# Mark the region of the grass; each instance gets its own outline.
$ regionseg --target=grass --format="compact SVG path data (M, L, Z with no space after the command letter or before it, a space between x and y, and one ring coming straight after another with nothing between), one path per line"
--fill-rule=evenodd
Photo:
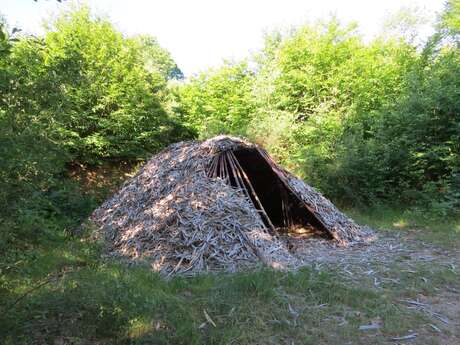
M458 287L460 283L458 272L448 267L434 267L427 263L421 263L409 272L404 271L404 262L397 262L385 275L400 280L401 284L384 283L378 291L370 280L364 277L351 282L342 279L340 273L332 268L321 271L305 268L295 273L262 269L234 274L210 274L189 278L177 277L166 281L145 267L132 267L100 258L100 247L85 238L64 237L18 254L0 263L0 344L243 344L387 344L390 337L405 334L429 322L424 314L408 310L399 300L438 293L447 287ZM361 214L357 218L377 228L389 228L393 231L402 229L389 225L401 218L387 214L378 215ZM380 324L380 329L373 331L360 331L359 325ZM440 231L449 233L450 225ZM450 230L455 238L459 232Z
M380 206L371 208L366 210L354 209L347 210L347 214L360 223L382 231L401 231L412 234L420 240L435 244L447 248L454 249L460 247L460 218L443 217L427 214L419 214L412 211L408 211L401 208L399 209L392 207Z

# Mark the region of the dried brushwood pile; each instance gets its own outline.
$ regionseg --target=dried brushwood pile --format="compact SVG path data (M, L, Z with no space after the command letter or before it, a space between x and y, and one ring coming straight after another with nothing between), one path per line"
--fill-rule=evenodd
M281 181L291 191L296 194L308 209L314 215L337 244L345 245L365 240L366 232L339 211L317 191L278 166L262 148L241 139L224 136L219 136L203 142L184 142L172 145L156 155L142 167L136 175L125 183L119 191L94 211L91 218L98 228L98 233L108 241L112 253L129 257L147 259L154 269L166 275L177 274L190 274L201 271L221 269L230 270L252 265L260 261L270 266L286 266L299 265L301 261L290 253L284 240L279 236L254 191L249 180L232 152L239 148L254 149L265 158Z

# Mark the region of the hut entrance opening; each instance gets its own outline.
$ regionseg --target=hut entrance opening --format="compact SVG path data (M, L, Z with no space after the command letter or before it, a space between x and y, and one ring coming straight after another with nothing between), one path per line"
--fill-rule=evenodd
M234 150L223 151L215 156L208 169L208 177L220 177L233 187L243 189L244 193L248 196L260 214L266 227L278 232L299 236L316 236L331 237L319 220L309 211L305 205L284 183L273 170L270 164L258 150L250 148L243 148Z

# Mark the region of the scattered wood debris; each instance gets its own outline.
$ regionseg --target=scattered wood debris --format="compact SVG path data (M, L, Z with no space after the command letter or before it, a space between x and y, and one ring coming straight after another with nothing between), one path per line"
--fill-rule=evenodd
M409 308L413 308L422 311L426 314L438 320L439 320L445 324L449 324L450 322L448 318L432 310L432 308L428 305L424 303L417 301L406 299L407 300L402 300L402 302L409 304Z

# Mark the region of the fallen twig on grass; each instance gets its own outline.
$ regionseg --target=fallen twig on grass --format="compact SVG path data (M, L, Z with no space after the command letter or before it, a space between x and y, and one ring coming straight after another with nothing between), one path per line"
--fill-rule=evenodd
M408 340L416 338L418 335L417 333L413 333L405 336L397 337L390 338L392 339L390 340L397 341L404 340Z
M410 305L415 306L412 308L415 308L437 319L446 324L449 324L450 322L448 318L432 310L429 305L417 301L411 300L401 300L401 301Z

